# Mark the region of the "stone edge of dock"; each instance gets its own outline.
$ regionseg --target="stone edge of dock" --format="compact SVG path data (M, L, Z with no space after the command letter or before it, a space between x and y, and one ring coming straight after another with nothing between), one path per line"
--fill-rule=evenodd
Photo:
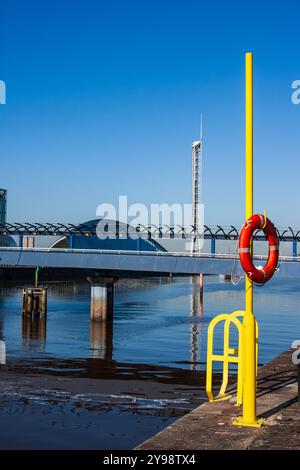
M261 428L251 428L231 425L232 421L241 413L241 408L236 406L234 396L231 400L215 403L206 402L138 446L135 450L227 450L266 449L300 449L300 404L297 400L298 393L297 380L297 367L292 362L293 349L289 349L265 365L259 368L258 375L257 398L257 413L259 417L264 417L265 421Z

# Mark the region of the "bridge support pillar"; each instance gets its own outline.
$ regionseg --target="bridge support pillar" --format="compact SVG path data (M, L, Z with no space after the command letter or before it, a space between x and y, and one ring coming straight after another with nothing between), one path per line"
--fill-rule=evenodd
M297 255L297 241L295 238L293 241L293 257L295 257L296 259Z
M212 238L211 241L211 254L214 255L215 255L216 246L216 242L215 238Z
M90 282L91 286L91 321L102 321L111 320L113 316L113 305L114 283L118 279L107 277L102 277L88 277L88 281Z
M74 249L74 235L68 235L67 237L69 242L69 246L70 250Z
M137 251L141 251L141 241L142 241L140 237L139 236L136 240L136 249Z

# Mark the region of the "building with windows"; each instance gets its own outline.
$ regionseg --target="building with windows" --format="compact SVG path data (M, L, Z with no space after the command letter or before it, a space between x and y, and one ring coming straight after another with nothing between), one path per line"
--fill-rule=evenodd
M7 197L7 191L4 189L0 188L0 224L5 224L6 222L6 215Z
M6 223L7 205L7 190L2 188L0 188L0 225L4 225ZM3 246L16 246L15 240L12 237L8 235L0 235L0 245Z

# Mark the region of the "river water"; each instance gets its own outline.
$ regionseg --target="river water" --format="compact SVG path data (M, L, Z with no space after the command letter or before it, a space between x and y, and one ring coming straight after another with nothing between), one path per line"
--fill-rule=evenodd
M237 287L217 276L205 276L203 305L199 295L199 277L194 277L120 282L116 284L113 323L105 326L99 324L91 325L89 319L89 285L74 283L49 284L48 309L47 317L34 320L22 319L21 310L22 289L18 287L0 290L0 338L6 345L6 365L0 367L0 449L131 449L205 400L205 370L207 325L215 315L244 308L244 286L242 281ZM255 288L255 313L260 327L259 342L259 363L265 363L290 346L293 340L300 339L300 281L273 278L266 286ZM220 352L221 336L216 334L216 347Z

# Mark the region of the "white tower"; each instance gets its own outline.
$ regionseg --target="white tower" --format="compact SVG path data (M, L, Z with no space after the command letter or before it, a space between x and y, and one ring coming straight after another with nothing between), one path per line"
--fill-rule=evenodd
M201 116L200 140L194 141L192 145L192 224L194 228L195 226L196 233L199 233L199 206L202 202L202 114ZM193 239L192 250L194 252L199 250L198 240L195 236Z

